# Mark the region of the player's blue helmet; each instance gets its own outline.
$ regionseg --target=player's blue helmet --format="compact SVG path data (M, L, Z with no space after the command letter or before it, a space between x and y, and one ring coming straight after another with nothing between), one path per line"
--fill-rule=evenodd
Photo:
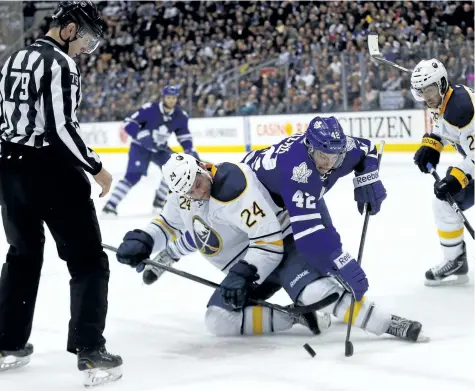
M332 169L340 167L344 159L346 152L347 139L340 124L336 118L332 117L316 117L310 122L305 135L305 144L307 147L310 155L315 162L320 172L325 173Z
M162 96L179 96L179 89L175 86L167 85L169 86L165 86L162 92Z

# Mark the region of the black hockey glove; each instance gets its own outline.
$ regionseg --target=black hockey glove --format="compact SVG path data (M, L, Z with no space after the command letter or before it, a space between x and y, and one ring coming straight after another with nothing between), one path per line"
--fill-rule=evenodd
M443 144L441 143L441 139L438 135L426 133L423 137L422 144L415 154L414 159L415 164L419 167L420 171L424 173L429 173L427 167L427 163L431 163L435 169L440 159L440 154L443 149Z
M244 261L240 261L233 266L232 266L229 272L220 285L220 292L225 303L229 305L234 309L240 309L244 307L251 289L252 289L252 283L258 280L259 276L257 273L257 268L253 265L251 265Z
M136 267L138 265L145 259L149 258L153 248L154 242L153 238L146 232L136 228L135 230L127 232L123 239L123 241L119 247L116 254L117 260L121 263L126 264L132 267Z
M463 171L455 167L449 167L445 178L438 182L435 182L434 187L434 192L437 198L445 202L447 194L454 196L462 190L467 187L471 179L471 175L466 175Z

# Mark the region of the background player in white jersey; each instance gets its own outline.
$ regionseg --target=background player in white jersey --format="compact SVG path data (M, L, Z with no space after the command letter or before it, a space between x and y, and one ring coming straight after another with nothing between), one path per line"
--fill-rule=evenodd
M246 306L247 298L267 299L283 286L294 303L301 304L301 296L311 297L321 296L315 302L336 291L340 294L340 299L324 310L328 315L332 313L340 319L347 317L345 304L349 296L335 278L327 278L308 264L305 257L298 252L293 238L288 211L275 203L271 195L258 179L250 167L244 164L223 163L208 169L190 156L176 153L164 166L164 176L172 192L159 218L142 230L135 230L126 234L117 254L118 261L135 267L152 253L152 249L162 251L165 262L171 257L177 259L186 253L182 249L194 244L179 245L180 251L171 241L183 231L188 230L194 236L197 250L214 265L227 274L221 284L221 288L214 293L209 301L205 321L209 331L216 335L258 334L286 330L296 323L295 317L257 306ZM368 300L365 304L360 296L355 317L357 326L376 334L388 333L407 340L417 340L421 327L419 323L406 320L399 321ZM307 317L307 322L313 322L312 331L318 332L314 319ZM326 318L319 318L320 326L328 324L323 322ZM323 219L331 224L322 209Z
M470 209L474 203L474 148L475 144L474 123L474 91L465 85L450 85L447 76L447 72L443 64L435 59L419 61L412 74L411 79L411 89L415 98L426 103L432 116L433 124L432 132L424 135L421 146L416 153L414 159L420 170L424 173L428 173L427 163L431 163L435 168L439 162L440 154L445 144L452 144L462 156L460 163L453 167L449 167L446 176L439 183L435 183L434 188L435 197L433 203L433 211L444 257L443 263L432 268L426 272L426 285L432 286L437 285L460 284L468 282L468 266L466 250L464 239L464 225L446 200L447 193L452 195L462 210Z

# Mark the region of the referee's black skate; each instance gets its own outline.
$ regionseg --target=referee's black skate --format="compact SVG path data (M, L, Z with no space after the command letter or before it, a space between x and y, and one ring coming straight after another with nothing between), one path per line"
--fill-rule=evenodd
M463 253L454 260L450 261L445 261L438 265L428 270L425 275L425 285L428 286L453 285L459 285L467 283L469 279L467 275L469 270L466 251L466 246L464 241L463 246Z
M429 338L423 335L422 330L422 324L416 321L409 320L395 315L391 315L391 322L386 332L386 333L394 336L401 339L413 342L428 342Z
M0 372L18 368L26 366L30 361L31 356L34 350L32 343L27 343L23 349L15 350L4 350L0 349Z
M122 377L122 369L121 367L123 362L121 357L107 352L104 346L98 349L82 349L77 352L78 360L78 369L85 374L85 379L84 383L85 387L93 387L118 380Z

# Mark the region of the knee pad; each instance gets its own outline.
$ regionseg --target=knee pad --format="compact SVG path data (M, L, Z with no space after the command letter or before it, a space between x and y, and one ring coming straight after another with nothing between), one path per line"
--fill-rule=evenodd
M130 186L131 187L137 184L140 180L144 173L138 172L127 172L125 176L125 179L129 182Z
M349 322L349 317L352 295L348 292L333 278L327 277L315 281L306 286L299 297L299 304L309 305L323 299L336 291L340 296L336 302L320 311L329 313L347 323ZM365 296L361 301L355 303L353 315L353 324L358 327L378 335L380 335L387 331L391 319L391 315L381 309Z
M297 300L299 304L304 305L309 305L321 300L326 297L335 292L340 293L340 297L343 292L343 289L340 284L336 282L333 278L327 277L326 278L322 278L312 282L305 287L300 294Z
M218 336L226 336L241 335L242 312L233 311L229 311L223 308L215 306L210 306L207 310L205 316L205 324L208 331L212 334Z

